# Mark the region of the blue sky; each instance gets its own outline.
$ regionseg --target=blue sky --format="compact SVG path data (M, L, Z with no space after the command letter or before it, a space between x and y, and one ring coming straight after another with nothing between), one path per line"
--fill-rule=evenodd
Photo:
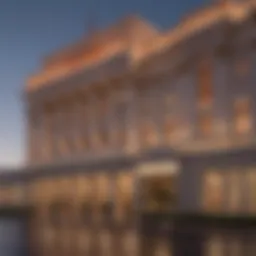
M87 31L88 23L88 12L93 13L92 20L95 20L97 27L102 28L111 24L126 15L134 13L138 14L149 20L160 28L164 29L173 26L182 16L191 11L211 1L209 0L96 0L0 0L0 84L1 88L0 95L0 165L4 166L9 165L19 165L23 163L25 155L26 144L25 139L25 115L22 94L26 77L37 69L43 56L80 38Z

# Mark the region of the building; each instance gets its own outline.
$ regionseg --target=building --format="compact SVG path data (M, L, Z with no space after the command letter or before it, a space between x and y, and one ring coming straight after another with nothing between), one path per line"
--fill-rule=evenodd
M252 256L255 250L256 177L255 138L256 118L256 108L254 100L256 96L254 68L256 64L255 38L256 2L248 1L221 1L189 15L174 28L164 33L159 31L151 24L140 18L133 16L104 31L100 31L46 58L39 72L29 78L25 89L28 123L28 163L23 172L2 174L0 198L4 212L17 209L30 209L28 239L30 252L34 255L187 255L188 251L193 255L244 255L244 250Z

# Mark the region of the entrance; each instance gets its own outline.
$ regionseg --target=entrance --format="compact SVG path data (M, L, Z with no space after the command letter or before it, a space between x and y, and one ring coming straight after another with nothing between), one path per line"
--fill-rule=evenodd
M167 162L149 163L141 165L138 171L138 178L139 200L139 205L141 213L154 212L163 212L173 210L176 205L177 201L177 182L179 167L177 162Z
M158 162L153 162L141 165L138 170L138 190L139 200L138 205L139 209L140 229L140 250L142 256L157 256L162 255L167 256L171 256L173 251L171 235L172 231L172 223L167 216L176 208L178 196L178 188L177 184L180 167L176 162L172 161L164 162L160 161Z

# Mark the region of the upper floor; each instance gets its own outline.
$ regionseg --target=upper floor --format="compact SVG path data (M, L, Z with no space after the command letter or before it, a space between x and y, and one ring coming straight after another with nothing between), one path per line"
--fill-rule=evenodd
M217 6L202 11L197 15L189 17L173 30L164 35L157 35L154 29L142 36L145 44L145 38L154 38L153 43L149 44L140 55L138 62L132 62L127 52L119 52L91 67L71 74L65 78L44 83L46 86L27 92L28 110L28 123L29 157L32 163L41 163L97 157L104 157L119 154L136 154L144 150L162 147L180 148L184 150L198 150L215 149L245 145L255 142L255 104L256 90L254 86L255 76L255 18L252 6L242 4L242 11L238 14L236 9L229 9ZM53 64L49 64L47 69L52 70Z

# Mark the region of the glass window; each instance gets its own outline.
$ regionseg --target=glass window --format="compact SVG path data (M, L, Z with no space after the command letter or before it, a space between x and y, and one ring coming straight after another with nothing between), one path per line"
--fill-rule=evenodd
M164 117L164 133L166 138L169 139L170 139L173 134L175 128L174 119L175 119L173 115L173 111L174 101L175 100L173 95L164 95L164 103L163 101L164 107L163 111Z
M204 209L208 211L221 211L223 210L224 186L224 175L221 173L217 171L209 171L204 174L203 181L203 201Z
M253 170L249 170L246 176L247 177L247 181L246 183L248 190L248 204L249 212L252 213L256 213L256 169L251 169Z
M109 256L113 255L112 248L113 250L112 244L111 233L107 231L103 230L102 230L99 235L100 245L101 249L100 247L102 254L100 255L104 255Z
M80 212L81 216L80 215L81 224L87 225L87 224L91 223L92 219L93 212L93 208L91 204L88 202L86 201L82 203L81 206Z
M213 235L208 238L205 245L205 256L225 256L225 244L226 244L222 236Z
M123 147L125 146L126 135L127 125L128 111L128 107L126 103L119 103L116 108L117 127L118 130L117 133L118 138L117 139L118 146L122 148Z
M245 255L243 251L243 239L242 241L241 237L234 237L230 236L227 242L227 249L228 255L237 256L241 256Z
M154 112L153 108L156 106L153 106L147 91L143 91L147 89L143 89L141 92L140 103L139 102L140 108L139 123L140 139L141 137L142 146L145 147L151 146L156 144L157 142L157 138L154 119Z
M228 191L227 198L227 206L229 211L231 212L235 212L240 210L241 209L242 193L241 180L242 176L239 172L235 171L231 171L230 173L227 173L227 193Z
M132 231L129 231L124 234L123 238L124 256L136 256L138 252L138 243L137 236L136 232Z
M120 174L117 176L116 185L117 183L116 192L116 213L118 220L123 221L123 220L127 220L128 217L131 217L131 212L132 212L131 208L133 208L133 192L134 192L133 188L133 184L134 180L133 179L133 175L129 174Z
M248 98L242 98L240 99L236 99L234 103L234 119L235 133L243 135L243 134L247 134L251 131L252 125L252 116L250 102Z
M199 103L200 105L211 104L213 98L213 94L212 83L213 83L212 70L213 68L211 64L210 59L203 59L199 64L199 72L198 77L199 75L198 88L198 95Z
M168 239L160 238L158 239L157 240L155 244L154 256L171 256L172 254L171 255L170 241Z
M213 127L213 122L212 113L210 112L201 112L199 115L198 125L199 127L199 131L200 135L204 136L208 136L207 137L212 135Z

